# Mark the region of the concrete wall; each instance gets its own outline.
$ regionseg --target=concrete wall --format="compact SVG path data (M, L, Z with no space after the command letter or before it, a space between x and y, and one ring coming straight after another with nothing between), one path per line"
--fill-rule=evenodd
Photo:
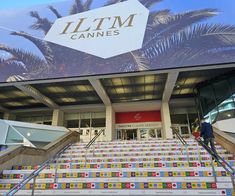
M235 133L235 118L230 118L232 119L229 119L218 121L214 124L213 125L213 126L222 131L233 133Z
M218 130L215 126L214 128L214 133L216 142L231 153L235 155L235 138L232 137L222 131Z

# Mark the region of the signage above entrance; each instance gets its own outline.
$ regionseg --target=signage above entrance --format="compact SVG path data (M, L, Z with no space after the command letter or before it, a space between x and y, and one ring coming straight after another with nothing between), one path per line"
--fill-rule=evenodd
M116 122L117 124L130 123L150 122L161 122L161 112L159 111L144 111L140 112L124 112L116 113Z
M57 19L47 34L45 40L77 50L85 52L103 58L108 58L142 48L143 41L149 13L149 10L144 7L138 0L130 0L128 1L108 6L77 14Z
M117 129L130 129L145 128L154 128L152 129L158 128L162 126L162 123L160 122L146 122L144 123L126 123L116 124L115 127Z

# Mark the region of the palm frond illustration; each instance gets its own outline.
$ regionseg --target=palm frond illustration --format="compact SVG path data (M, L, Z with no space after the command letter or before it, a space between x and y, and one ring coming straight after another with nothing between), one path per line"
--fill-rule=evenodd
M105 60L94 56L65 47L38 39L25 32L10 32L14 36L19 36L31 42L38 48L42 55L39 57L29 52L3 45L0 45L0 50L9 54L7 59L0 59L0 64L2 68L12 67L10 69L20 70L8 74L6 78L9 81L28 80L64 76L62 77L70 76L89 75L103 73L128 72L167 68L173 67L176 65L182 66L207 64L213 62L231 62L235 60L235 26L231 25L217 24L209 24L205 22L207 19L218 15L220 13L215 9L203 9L174 14L170 9L156 10L157 6L162 0L139 0L142 4L151 10L146 30L142 49L117 56ZM49 19L41 17L37 11L31 11L30 16L36 20L29 28L42 32L46 34L53 24ZM93 0L75 0L68 12L69 15L80 13L90 10ZM54 15L57 19L63 17L61 13L55 7L49 6L48 8ZM103 6L111 5L116 3L123 2L123 0L108 0ZM154 5L155 10L151 9Z

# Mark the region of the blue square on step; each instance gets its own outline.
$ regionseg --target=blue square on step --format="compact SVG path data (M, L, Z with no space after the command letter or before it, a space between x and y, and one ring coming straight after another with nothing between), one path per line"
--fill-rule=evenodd
M144 183L144 188L148 188L148 183Z
M182 188L182 182L177 182L177 188Z

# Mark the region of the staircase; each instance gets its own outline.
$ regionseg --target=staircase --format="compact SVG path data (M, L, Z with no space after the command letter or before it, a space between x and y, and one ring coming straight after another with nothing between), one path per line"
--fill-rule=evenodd
M84 143L76 143L69 147L56 161L41 172L36 181L34 194L37 195L215 195L232 195L232 183L229 174L215 162L214 163L217 182L215 182L214 173L210 161L210 155L192 139L185 139L189 145L187 154L183 145L175 140L125 141L99 142L94 145L95 150L93 154L93 147L86 152ZM0 194L4 194L17 183L18 183L40 166L16 166L11 170L4 170L0 180ZM235 167L235 161L233 156L220 146L216 145L217 151L231 166ZM24 195L31 195L33 183L33 179L17 194ZM189 156L189 163L187 158Z

